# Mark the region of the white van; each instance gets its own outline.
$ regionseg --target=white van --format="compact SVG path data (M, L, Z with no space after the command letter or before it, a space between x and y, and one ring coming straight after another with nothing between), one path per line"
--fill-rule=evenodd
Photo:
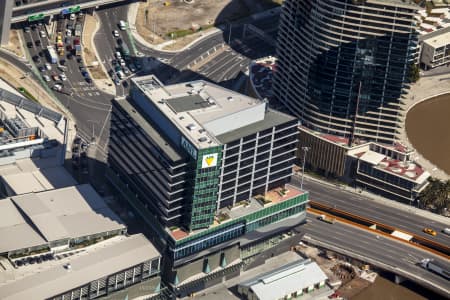
M126 30L126 26L127 28L126 23L126 22L122 20L120 20L119 23L119 28L122 30Z

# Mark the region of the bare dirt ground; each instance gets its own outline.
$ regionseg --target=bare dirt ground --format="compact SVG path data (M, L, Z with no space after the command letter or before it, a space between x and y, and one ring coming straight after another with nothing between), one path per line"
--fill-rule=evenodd
M14 53L15 54L20 57L24 57L24 50L21 42L19 37L19 33L18 30L11 30L10 32L10 36L8 45L2 46L4 48Z
M138 33L148 42L154 44L158 44L175 38L177 42L163 49L170 50L179 49L193 41L206 31L205 30L214 26L245 17L254 12L261 11L274 6L274 3L269 0L192 0L191 4L181 0L170 0L166 1L152 0L146 2L140 3L136 18L136 28Z
M95 31L96 27L96 21L95 17L87 14L85 16L85 23L83 33L83 55L85 63L88 67L93 79L108 79L107 75L104 73L96 56L94 50L92 43L92 35Z

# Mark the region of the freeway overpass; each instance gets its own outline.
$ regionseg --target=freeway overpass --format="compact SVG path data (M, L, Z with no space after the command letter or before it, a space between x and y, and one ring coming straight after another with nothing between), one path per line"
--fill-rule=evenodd
M307 223L301 227L301 231L305 233L303 240L305 243L317 246L320 248L328 249L346 256L354 258L362 262L375 266L380 269L396 274L396 281L399 283L405 279L407 279L446 297L450 294L450 286L448 280L421 267L419 263L422 259L431 258L450 268L450 262L442 257L415 247L410 246L385 236L381 236L344 223L336 222L332 225L318 220L315 215L308 214Z
M95 8L110 4L130 1L126 0L49 0L36 2L30 1L29 4L18 6L14 6L16 2L11 0L9 1L0 1L0 42L2 45L7 43L9 38L9 31L11 24L26 21L38 21L61 13L65 14L79 11L85 9Z

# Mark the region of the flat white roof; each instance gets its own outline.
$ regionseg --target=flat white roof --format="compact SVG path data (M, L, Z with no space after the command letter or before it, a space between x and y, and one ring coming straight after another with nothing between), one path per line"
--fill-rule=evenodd
M153 75L137 77L131 79L134 83L162 113L198 148L207 148L221 144L216 140L215 136L232 131L244 126L264 120L265 103L259 100L202 80L165 86Z
M308 260L303 260L288 265L273 271L271 273L254 278L254 279L241 284L241 285L249 287L255 294L259 300L270 300L283 298L284 296L325 281L328 279L326 275L315 262Z
M49 242L66 238L75 238L115 230L125 229L119 218L110 210L102 199L89 184L85 184L45 192L24 194L0 200L0 214L0 223L0 254L24 248L43 245Z
M370 151L365 152L360 158L362 160L366 162L370 163L374 165L378 165L386 156L382 154L372 151L368 150Z
M411 240L413 236L410 235L402 232L400 231L393 231L391 234L391 235L407 241L410 241Z
M423 42L431 47L436 48L442 47L450 44L450 32L446 32L448 33L444 33L435 37L432 37L424 40Z
M34 272L24 272L19 275L13 275L12 280L0 283L0 299L5 300L40 299L47 299L88 283L150 260L160 257L159 253L151 243L142 234L138 234L127 237L122 237L113 242L107 241L94 247L90 247L85 251L71 257L63 261L53 261L42 264L38 271ZM70 271L64 267L68 262L71 266Z

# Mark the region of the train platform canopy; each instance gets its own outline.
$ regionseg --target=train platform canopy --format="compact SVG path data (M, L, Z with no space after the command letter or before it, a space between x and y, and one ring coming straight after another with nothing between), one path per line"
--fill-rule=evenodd
M15 196L0 200L0 254L17 251L28 248L39 247L60 240L78 238L117 230L126 231L126 227L115 213L111 211L104 201L89 184L85 184L37 193L31 193Z

